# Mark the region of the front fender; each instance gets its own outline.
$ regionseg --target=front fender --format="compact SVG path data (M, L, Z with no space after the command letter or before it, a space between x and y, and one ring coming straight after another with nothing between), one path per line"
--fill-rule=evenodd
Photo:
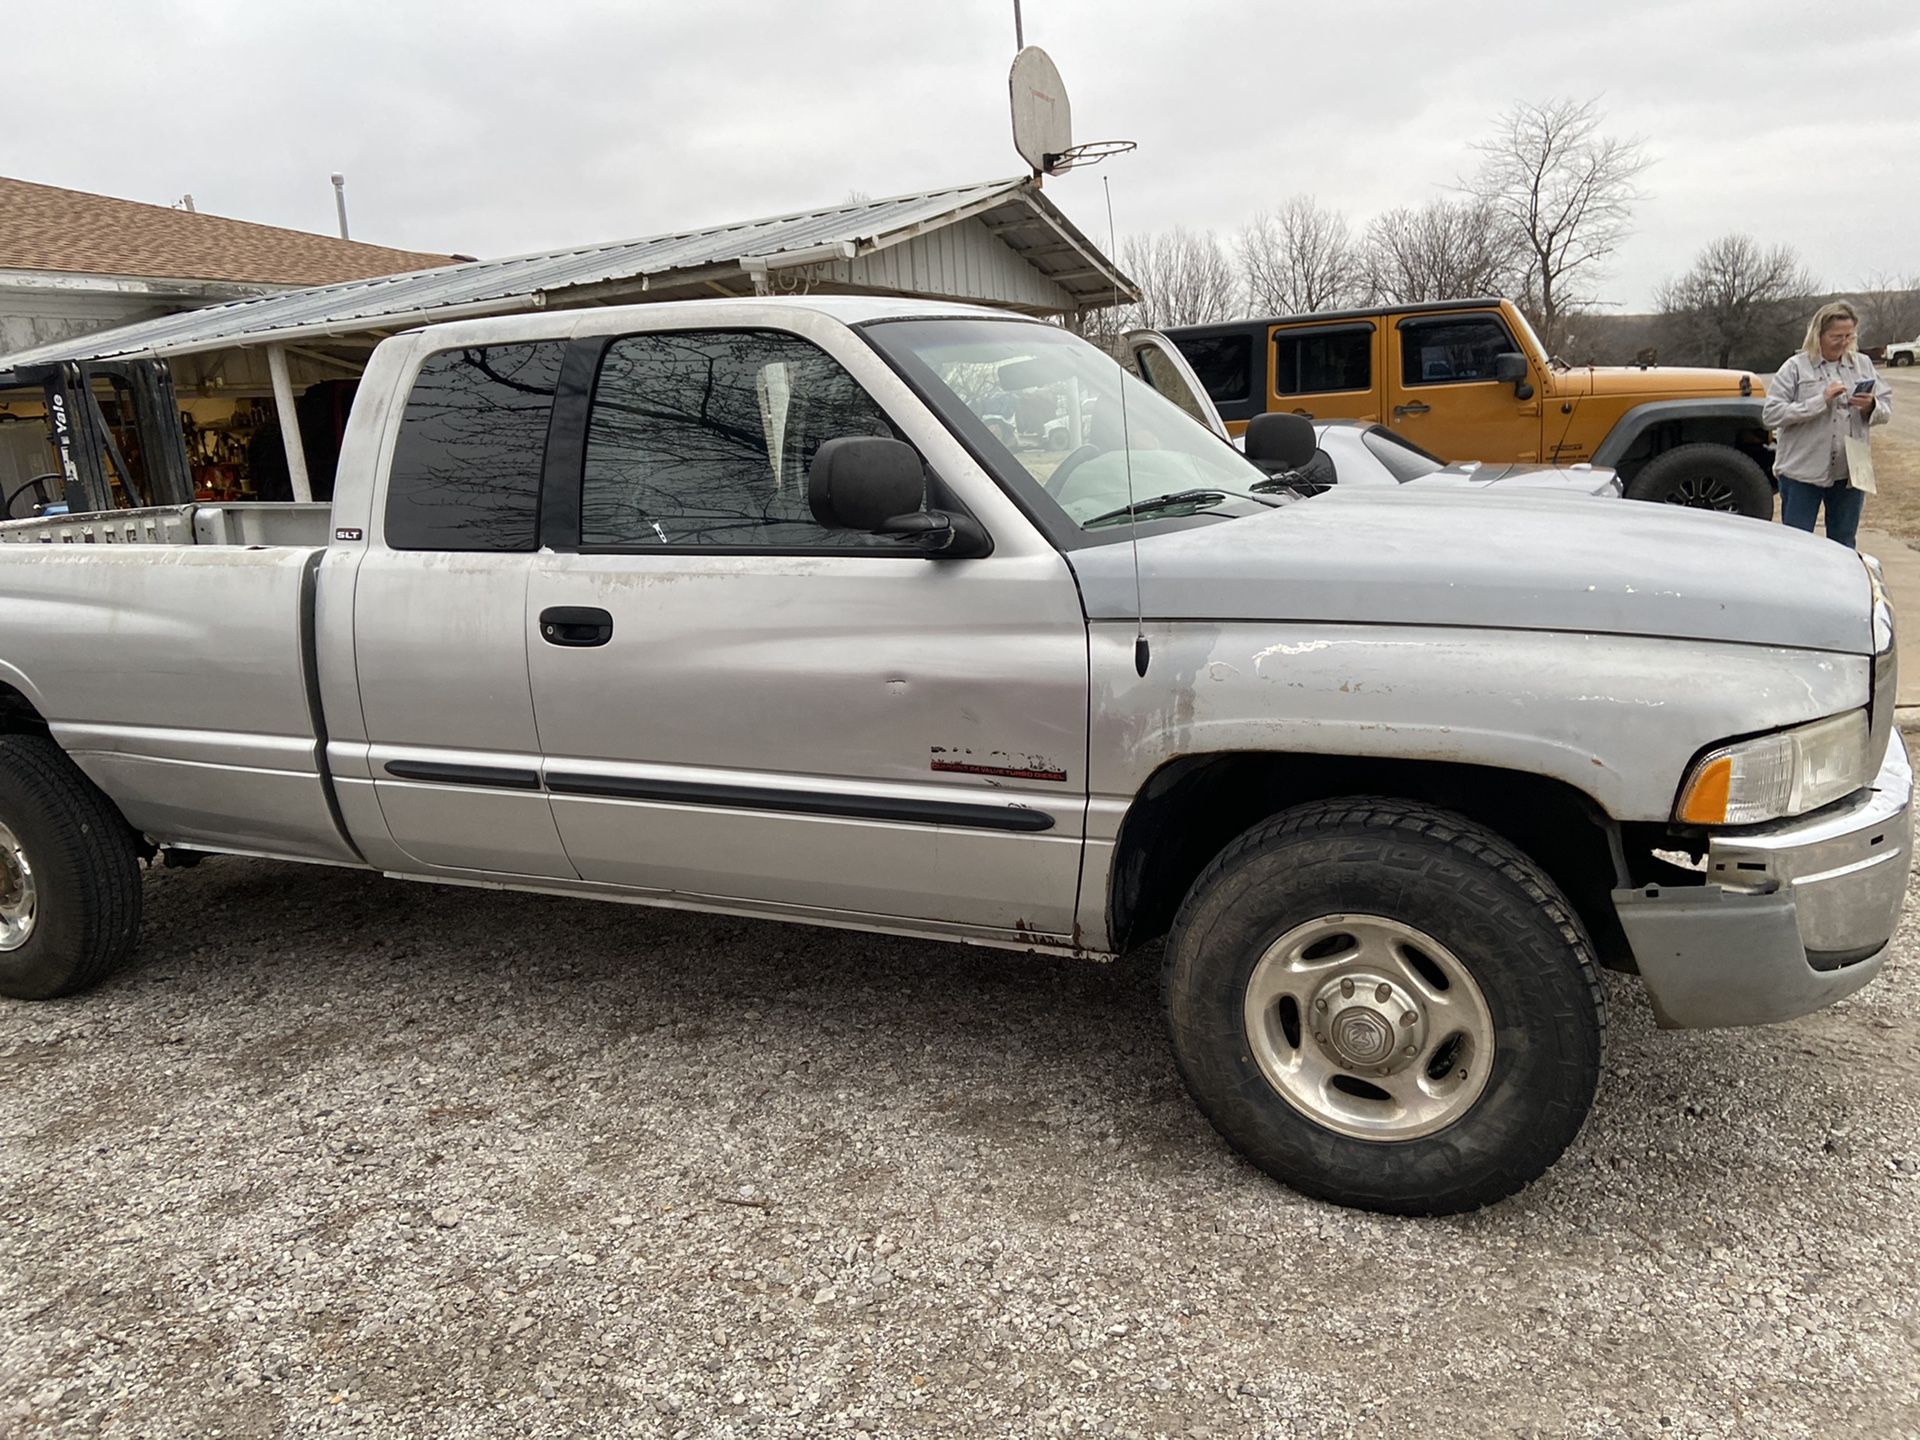
M1121 825L1152 775L1181 757L1241 754L1372 758L1470 765L1549 778L1573 789L1615 822L1667 822L1687 768L1702 749L1729 739L1796 724L1867 704L1871 669L1867 657L1755 645L1485 628L1228 622L1215 624L1148 623L1150 659L1145 677L1135 674L1133 624L1096 623L1090 630L1092 699L1085 897L1106 896Z
M1722 421L1753 429L1764 429L1761 420L1763 397L1757 394L1750 398L1742 397L1651 401L1634 407L1625 412L1593 452L1591 460L1594 465L1616 467L1648 430L1656 425L1675 422Z

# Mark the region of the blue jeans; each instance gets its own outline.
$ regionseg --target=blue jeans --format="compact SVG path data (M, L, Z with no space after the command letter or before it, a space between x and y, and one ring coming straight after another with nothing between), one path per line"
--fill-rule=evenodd
M1781 498L1781 519L1783 524L1809 532L1813 530L1823 502L1826 509L1826 538L1850 547L1854 547L1865 495L1844 480L1823 487L1781 476L1778 480Z

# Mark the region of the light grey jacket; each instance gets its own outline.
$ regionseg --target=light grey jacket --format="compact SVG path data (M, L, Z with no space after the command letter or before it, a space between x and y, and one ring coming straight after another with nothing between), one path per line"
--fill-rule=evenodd
M1849 436L1865 441L1870 425L1885 424L1891 417L1891 391L1865 355L1850 352L1835 363L1801 352L1794 353L1780 368L1770 384L1763 410L1763 423L1776 434L1775 474L1809 484L1826 487L1847 474L1844 441ZM1848 403L1853 387L1861 380L1874 381L1875 404L1869 416L1863 416ZM1848 394L1827 401L1824 392L1836 379L1846 386Z

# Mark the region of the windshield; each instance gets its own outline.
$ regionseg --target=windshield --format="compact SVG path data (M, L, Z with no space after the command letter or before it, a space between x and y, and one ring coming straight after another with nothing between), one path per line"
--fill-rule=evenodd
M949 319L882 323L866 330L873 342L918 381L937 410L963 430L1004 478L1030 502L1049 503L1084 532L1122 525L1131 517L1206 514L1234 516L1293 497L1259 493L1271 482L1226 442L1094 346L1058 327L1014 320Z
M1363 444L1400 483L1430 475L1445 468L1444 462L1424 449L1380 426L1372 426L1362 433Z

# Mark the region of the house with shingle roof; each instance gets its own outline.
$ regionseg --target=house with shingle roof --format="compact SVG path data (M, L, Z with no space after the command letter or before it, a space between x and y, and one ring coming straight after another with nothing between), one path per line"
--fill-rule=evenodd
M415 252L0 177L0 354L8 354L82 334L199 307L301 287L363 279L453 264L465 257Z

